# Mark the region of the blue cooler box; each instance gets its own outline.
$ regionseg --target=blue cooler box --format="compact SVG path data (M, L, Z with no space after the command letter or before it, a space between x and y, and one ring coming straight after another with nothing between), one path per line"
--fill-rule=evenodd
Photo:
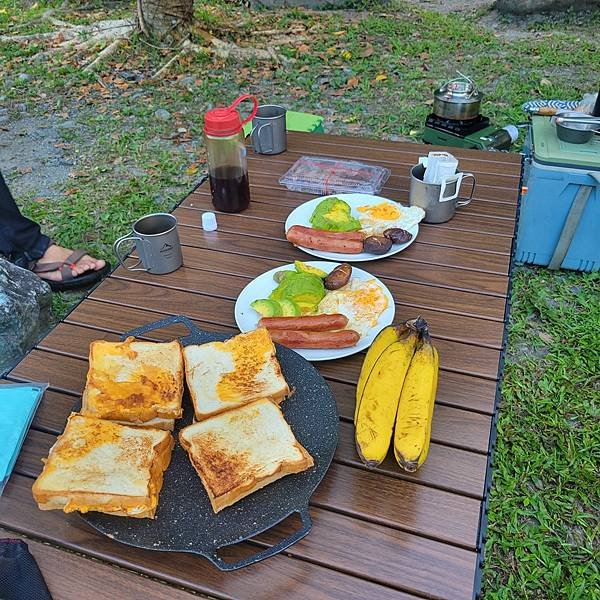
M517 241L516 258L517 262L551 266L582 271L596 271L600 269L600 136L596 135L587 144L574 144L563 142L557 138L555 128L548 117L534 116L525 147L525 159L523 185L526 190L522 197Z

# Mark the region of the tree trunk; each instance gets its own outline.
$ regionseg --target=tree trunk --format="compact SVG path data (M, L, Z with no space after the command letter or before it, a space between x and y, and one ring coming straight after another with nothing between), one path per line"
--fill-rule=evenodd
M144 35L168 42L178 41L187 36L191 24L193 20L193 0L137 0L137 16L139 28Z

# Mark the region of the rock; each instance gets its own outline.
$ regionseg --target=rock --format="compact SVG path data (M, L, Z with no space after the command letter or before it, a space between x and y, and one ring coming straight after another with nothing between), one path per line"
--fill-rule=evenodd
M0 124L7 123L10 119L9 115L7 114L3 114L5 115L0 115Z
M31 75L27 73L20 73L18 76L18 80L22 82L29 82L33 79Z
M0 257L0 374L13 365L34 345L39 338L48 328L50 323L51 293L49 285L32 272L16 266Z
M195 84L196 78L192 76L188 76L179 80L178 84L183 87L193 87Z
M62 129L73 129L77 128L77 123L73 121L69 120L67 120L63 122L56 125L57 128Z
M154 114L155 117L163 121L168 121L171 117L171 113L168 111L164 109L157 109Z
M16 110L20 112L26 112L27 110L27 104L25 103L19 103L15 105Z
M494 6L500 13L521 14L530 14L554 11L564 11L564 9L573 7L575 3L571 0L496 0ZM600 6L600 0L580 0L577 4L577 10L580 10L596 6Z

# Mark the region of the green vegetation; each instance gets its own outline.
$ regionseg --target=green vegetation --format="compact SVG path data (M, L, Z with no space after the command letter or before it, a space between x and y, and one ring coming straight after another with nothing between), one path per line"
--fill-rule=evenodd
M61 130L63 156L76 164L54 198L20 197L25 212L43 223L45 230L63 245L88 247L96 254L112 260L111 244L137 217L149 211L168 210L195 184L203 170L202 118L209 105L231 101L244 90L264 99L325 116L327 132L396 139L401 136L417 141L436 86L454 75L456 68L472 77L486 94L482 109L500 125L525 120L519 105L532 98L576 99L596 88L600 68L599 11L581 18L569 12L564 19L539 19L528 26L505 32L509 20L498 21L497 35L481 22L489 17L485 12L443 15L402 4L368 5L368 12L303 12L299 10L252 12L239 6L211 0L196 5L199 25L216 36L245 48L270 46L291 64L217 57L206 49L184 55L157 81L148 78L175 53L155 48L134 36L94 74L81 70L100 49L52 51L49 41L0 43L0 75L5 104L16 117L15 103L26 103L28 113L55 123L69 119L75 126ZM484 578L485 597L499 600L589 598L600 589L598 566L598 470L600 444L598 422L599 307L600 277L521 267L515 277L508 357L503 388ZM0 0L0 32L23 35L54 30L42 14L52 7L54 17L75 24L132 15L133 5L96 3L97 8L79 12L58 2L37 2L24 10L19 2ZM56 315L63 315L80 295L55 295ZM163 121L154 114L157 109L166 109L171 116ZM20 173L4 173L16 187Z

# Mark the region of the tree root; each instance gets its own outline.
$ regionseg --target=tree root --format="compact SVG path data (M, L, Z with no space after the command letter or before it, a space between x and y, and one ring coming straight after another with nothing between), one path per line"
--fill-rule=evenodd
M96 66L105 60L117 51L126 39L123 37L119 37L113 41L101 51L98 54L95 59L85 66L83 69L84 72L90 72L94 70Z

